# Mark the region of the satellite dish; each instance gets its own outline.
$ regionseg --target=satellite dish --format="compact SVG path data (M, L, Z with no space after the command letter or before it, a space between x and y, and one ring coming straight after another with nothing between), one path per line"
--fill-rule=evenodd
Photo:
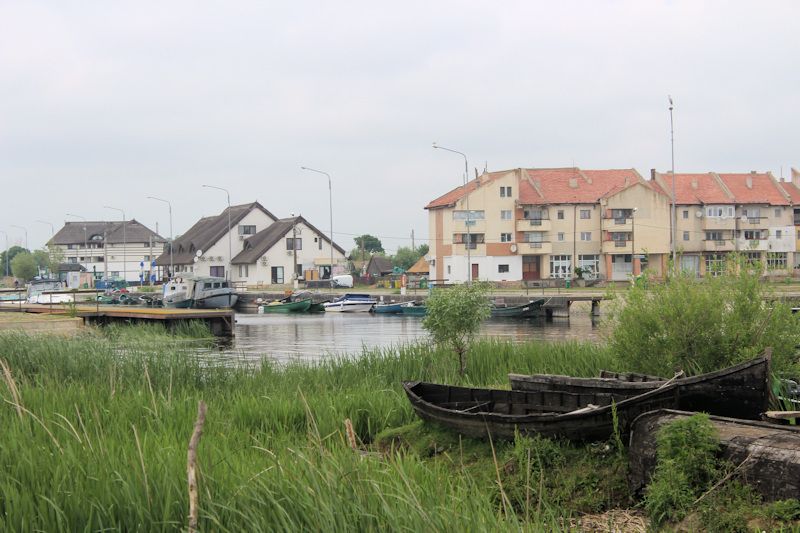
M702 210L698 210L697 212L696 210L695 216L698 218L702 218L703 214L703 212Z
M510 249L511 253L516 253L518 248L516 244L511 244Z
M196 263L198 262L199 258L198 256L197 256L193 258L193 262Z
M203 252L201 249L198 249L196 253L196 257L198 257L202 256Z

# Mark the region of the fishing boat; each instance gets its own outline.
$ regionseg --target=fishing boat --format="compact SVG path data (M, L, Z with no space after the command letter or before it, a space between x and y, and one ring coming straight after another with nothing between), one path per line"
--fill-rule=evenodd
M163 307L180 308L204 308L209 309L233 307L239 297L230 286L227 280L217 277L198 277L182 278L178 277L163 285Z
M290 301L285 301L277 300L264 305L259 306L259 313L301 313L308 312L312 304L311 298L307 298L302 300Z
M414 302L414 305L403 307L401 311L404 316L413 316L424 317L427 313L427 308L425 305Z
M541 309L544 299L540 299L538 300L532 300L525 304L513 306L501 306L493 305L491 309L491 318L534 318L541 315Z
M513 439L517 431L523 434L539 434L546 437L562 437L579 441L608 439L614 430L614 417L620 434L627 434L634 419L645 412L657 409L676 409L707 412L717 415L756 420L767 409L770 396L769 355L722 370L689 378L668 380L657 387L633 396L619 395L602 388L590 389L580 392L547 388L527 390L497 390L463 387L414 381L402 384L415 412L422 418L435 422L467 436Z
M367 294L348 293L322 305L326 312L369 312L373 306L378 302Z
M621 396L630 397L652 390L661 386L670 379L662 377L642 374L613 372L602 370L598 378L582 378L569 376L545 374L536 374L530 375L511 373L507 374L512 390L526 391L555 390L578 393L601 391Z
M393 302L385 304L379 303L372 308L372 312L379 314L401 314L404 307L408 307L414 305L414 302Z

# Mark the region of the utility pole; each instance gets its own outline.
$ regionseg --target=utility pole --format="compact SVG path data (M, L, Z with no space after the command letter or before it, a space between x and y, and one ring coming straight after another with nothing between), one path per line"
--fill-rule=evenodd
M412 251L416 251L415 241L414 230L412 229L411 233L412 247Z
M668 96L669 102L670 124L670 129L672 174L672 199L670 224L671 228L671 235L673 271L677 274L678 270L676 260L676 193L675 188L676 179L675 174L674 151L674 138L673 115L673 109L674 105L671 96Z

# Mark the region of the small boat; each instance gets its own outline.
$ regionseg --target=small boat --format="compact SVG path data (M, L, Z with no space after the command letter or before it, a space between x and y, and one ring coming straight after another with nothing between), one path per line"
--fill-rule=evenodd
M425 305L414 302L414 305L407 306L402 308L402 314L405 316L413 316L424 317L427 313L427 308Z
M529 375L510 373L508 375L512 390L526 391L555 390L578 393L601 391L621 396L629 397L638 395L661 386L669 380L668 378L631 373L619 373L602 370L599 378L582 378L569 376L545 374L537 374Z
M643 413L657 409L676 409L707 412L717 415L756 420L767 409L770 396L770 359L768 355L726 369L690 378L669 380L657 387L633 396L620 395L603 388L590 389L580 392L550 388L526 390L497 390L463 387L421 382L404 382L403 386L413 408L420 417L440 424L467 436L513 439L517 431L523 434L539 434L546 437L563 437L579 441L608 439L614 430L613 412L616 412L617 426L621 434L627 434L634 419Z
M316 302L315 304L313 301L308 310L309 313L317 313L324 312L325 310L324 304L329 302L331 300L327 300L320 302Z
M259 313L299 313L308 312L312 304L311 298L292 301L285 301L277 300L264 305L259 306Z
M373 306L378 302L367 294L348 293L342 296L324 304L323 305L326 312L369 312Z
M182 278L178 277L163 285L163 307L180 308L201 308L212 309L233 307L239 297L230 286L227 280L217 277L194 277Z
M540 316L543 299L532 300L525 304L507 307L508 306L492 306L491 311L491 318L534 318Z
M414 305L414 302L393 302L385 304L378 303L373 307L372 312L379 314L401 314L404 307L408 307Z

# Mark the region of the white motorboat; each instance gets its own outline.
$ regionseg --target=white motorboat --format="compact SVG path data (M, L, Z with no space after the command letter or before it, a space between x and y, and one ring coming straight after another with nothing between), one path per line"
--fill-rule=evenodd
M324 304L324 308L326 312L369 312L377 302L367 294L362 294L348 293L342 296Z
M200 277L182 278L178 277L165 284L163 291L163 303L164 307L183 308L202 308L206 309L229 308L234 306L239 297L230 286L229 282L223 278L215 277Z

